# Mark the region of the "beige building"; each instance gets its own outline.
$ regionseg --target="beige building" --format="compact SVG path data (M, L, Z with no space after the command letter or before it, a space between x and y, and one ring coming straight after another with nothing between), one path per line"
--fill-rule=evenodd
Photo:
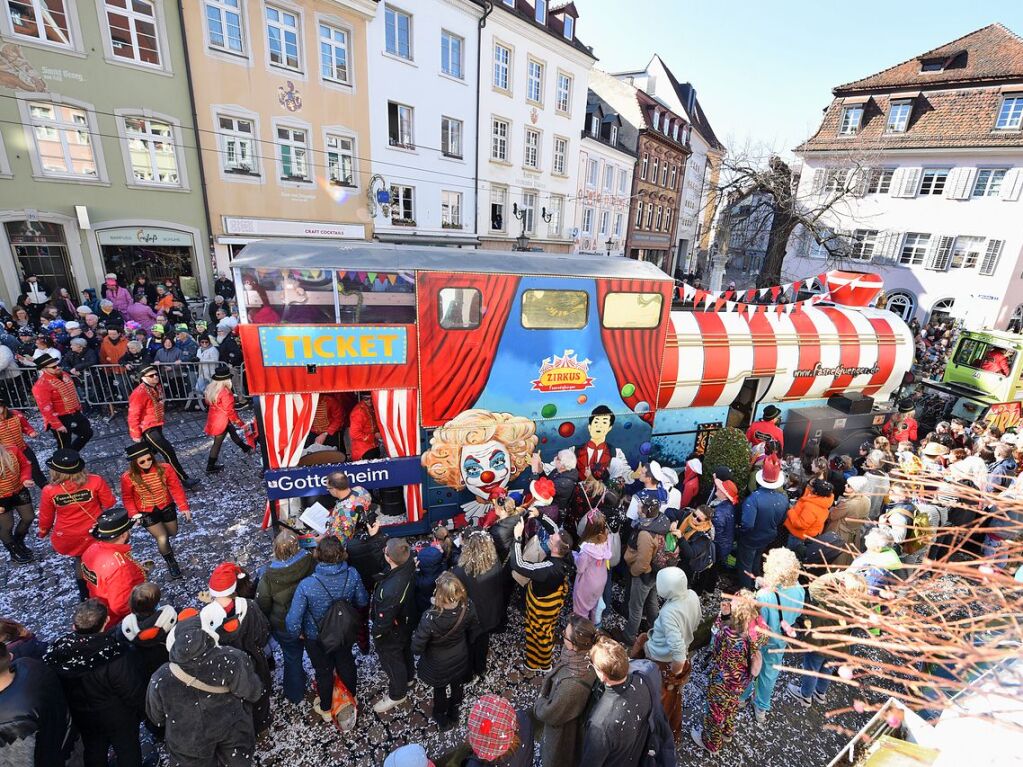
M367 192L371 184L367 60L367 27L378 7L373 0L198 0L184 4L185 28L201 144L216 263L223 270L234 252L255 239L274 236L364 240L373 235Z

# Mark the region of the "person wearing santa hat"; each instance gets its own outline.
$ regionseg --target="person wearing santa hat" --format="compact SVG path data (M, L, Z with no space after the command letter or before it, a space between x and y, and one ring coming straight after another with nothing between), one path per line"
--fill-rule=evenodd
M754 577L762 574L762 554L776 538L788 512L788 499L784 489L786 478L781 469L781 463L776 453L765 456L762 467L756 474L757 489L743 501L740 524L737 536L738 541L736 555L739 572L739 583L742 588L754 588Z
M159 551L166 562L172 579L179 579L182 574L174 555L170 541L178 532L178 510L190 521L191 515L186 495L176 472L165 464L157 462L149 445L139 442L126 448L125 453L130 462L130 468L121 475L121 495L124 506L133 519L137 519L156 541Z
M209 594L212 600L198 613L204 630L215 633L221 646L238 648L248 655L263 685L263 693L253 708L253 723L257 735L270 726L270 708L271 674L264 650L270 635L270 624L254 601L235 596L239 580L247 578L247 573L234 562L222 562L213 571L209 580Z
M113 508L103 513L90 531L95 541L83 552L81 569L87 584L89 596L102 602L108 608L107 627L115 626L130 613L130 600L132 589L146 581L145 571L131 556L130 533L136 523L123 508Z

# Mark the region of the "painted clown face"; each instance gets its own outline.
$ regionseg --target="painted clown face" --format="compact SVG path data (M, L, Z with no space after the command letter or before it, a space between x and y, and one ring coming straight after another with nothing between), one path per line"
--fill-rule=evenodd
M498 441L493 440L477 445L466 445L461 449L460 466L462 479L467 489L475 496L484 502L488 501L492 492L499 488L506 488L511 476L511 466L506 446Z

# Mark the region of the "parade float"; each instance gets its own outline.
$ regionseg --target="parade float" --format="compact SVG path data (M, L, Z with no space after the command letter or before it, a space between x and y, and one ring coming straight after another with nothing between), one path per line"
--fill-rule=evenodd
M654 461L679 467L721 426L747 427L771 403L781 410L787 452L798 453L809 440L828 437L845 452L892 412L885 407L913 362L911 330L893 313L870 307L883 287L876 275L835 271L795 284L742 292L712 293L676 282L650 263L617 258L382 245L267 241L249 244L232 263L242 321L240 330L248 392L256 398L259 429L263 437L266 486L273 513L294 519L306 498L324 494L325 475L340 468L369 490L379 489L389 521L401 522L397 532L412 533L449 518L470 522L484 513L495 494L527 484L530 456L538 450L548 463L563 447L576 450L581 475ZM331 461L342 454L306 445L320 399L343 393L371 401L383 457L339 466Z

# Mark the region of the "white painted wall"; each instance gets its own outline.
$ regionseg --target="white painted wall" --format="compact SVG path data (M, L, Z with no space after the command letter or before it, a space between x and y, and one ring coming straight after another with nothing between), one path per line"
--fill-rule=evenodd
M574 216L579 233L575 240L575 250L581 253L608 255L607 239L613 239L610 256L625 256L624 248L627 231L635 158L588 136L583 139L578 161L577 187ZM597 161L597 184L591 184L588 172L589 160ZM605 187L605 175L608 168L612 171L613 178L610 190ZM591 210L592 224L589 232L585 231L586 210ZM607 230L603 231L601 226L605 216L607 220ZM616 230L616 221L621 226Z

